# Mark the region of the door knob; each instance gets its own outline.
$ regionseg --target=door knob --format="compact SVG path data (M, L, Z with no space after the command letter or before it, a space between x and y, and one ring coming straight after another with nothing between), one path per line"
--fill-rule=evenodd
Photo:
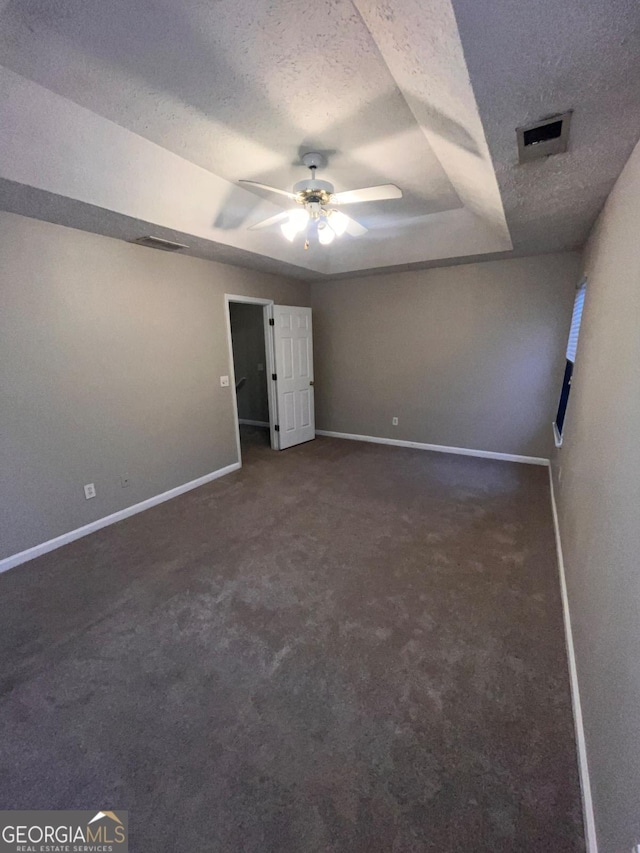
M314 382L312 379L309 384L311 385L309 386L314 386Z

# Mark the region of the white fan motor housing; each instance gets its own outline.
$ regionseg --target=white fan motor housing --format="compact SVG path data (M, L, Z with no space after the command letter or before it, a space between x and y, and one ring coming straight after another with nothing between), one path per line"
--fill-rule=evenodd
M313 190L317 190L322 193L331 194L334 192L334 188L332 184L326 181L311 178L299 182L294 185L293 190L294 193L308 193Z

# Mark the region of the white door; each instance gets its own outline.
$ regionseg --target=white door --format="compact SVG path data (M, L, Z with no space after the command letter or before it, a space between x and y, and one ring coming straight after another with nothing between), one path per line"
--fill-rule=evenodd
M278 432L280 450L305 442L315 438L312 331L311 309L273 305L274 331L274 343Z

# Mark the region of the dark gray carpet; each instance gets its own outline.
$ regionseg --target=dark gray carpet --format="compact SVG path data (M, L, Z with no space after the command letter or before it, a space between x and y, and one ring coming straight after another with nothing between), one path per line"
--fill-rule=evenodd
M84 539L0 576L2 680L0 714L0 808L128 808L134 852L243 851L250 853L354 853L428 851L574 853L584 850L567 672L546 469L323 438L283 453L272 452L249 431L243 470Z

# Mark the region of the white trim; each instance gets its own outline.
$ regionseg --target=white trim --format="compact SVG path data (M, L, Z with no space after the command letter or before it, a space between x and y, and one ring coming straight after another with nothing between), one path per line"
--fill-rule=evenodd
M274 300L265 298L247 296L243 295L225 294L226 300L233 302L250 303L258 305L268 305L273 304Z
M263 421L241 418L239 418L239 424L243 425L247 425L261 427L269 428L271 424L267 421Z
M584 829L587 853L598 853L598 849L587 756L586 741L582 713L575 653L563 555L558 514L556 504L552 471L550 466L549 471L552 512L555 534L563 613L566 645L569 669L574 722L583 810Z
M274 317L274 305L272 301L270 305L265 306L264 314L265 355L266 361L269 419L271 448L274 450L279 450L279 439L280 433L276 431L276 427L278 420L278 411L276 382L273 378L276 372L275 363L274 327L270 324Z
M219 478L239 469L241 465L239 461L229 465L143 501L116 512L52 539L6 558L0 561L0 573L40 556L90 534L102 528L115 523Z
M563 436L559 431L555 420L552 425L554 438L554 441L556 448L560 448L563 443Z
M322 430L316 430L316 435L381 444L424 450L508 461L546 466L549 466L549 459L541 457L534 457L456 447L438 445L380 437L352 434Z

